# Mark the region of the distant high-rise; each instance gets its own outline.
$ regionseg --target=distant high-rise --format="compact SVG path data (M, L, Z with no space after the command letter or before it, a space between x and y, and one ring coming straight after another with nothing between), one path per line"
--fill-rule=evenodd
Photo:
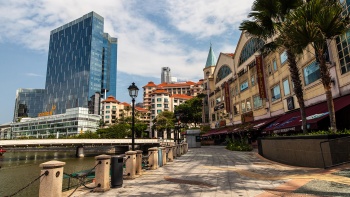
M116 96L116 80L117 58L117 38L110 37L108 34L103 32L104 22L104 18L94 12L90 12L82 17L51 31L48 58L45 91L44 110L48 111L55 106L54 114L58 114L65 113L68 108L82 107L89 108L89 113L99 113L96 106L96 100L99 100L101 95L105 97L111 95Z
M21 88L16 91L16 97L14 114L13 121L15 122L19 120L19 118L28 117L37 117L40 112L42 112L42 104L44 99L43 98L45 90L43 89L27 89Z
M161 83L170 83L171 81L171 71L169 67L162 67L161 70Z

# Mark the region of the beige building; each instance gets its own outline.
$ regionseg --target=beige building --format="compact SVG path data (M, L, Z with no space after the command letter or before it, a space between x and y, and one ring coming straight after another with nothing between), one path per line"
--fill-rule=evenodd
M132 115L132 106L128 103L124 102L120 102L113 97L114 96L109 96L106 100L102 101L102 106L101 115L105 124L108 125L114 124L123 119L127 117L131 117ZM146 109L139 107L135 107L135 116L138 120L143 121L147 123L149 122L149 111Z
M250 37L242 33L234 54L226 53L220 53L217 62L213 61L212 49L210 49L206 66L203 70L204 76L204 91L208 97L204 99L203 122L209 124L213 130L206 135L225 134L234 133L239 130L258 130L260 134L297 132L302 130L301 126L299 106L294 92L289 70L286 53L283 49L270 53L265 57L260 56L259 50L264 43L260 40ZM312 49L310 46L297 61L303 86L308 130L327 129L329 125L328 109L325 101L326 97L320 77L320 71ZM350 118L343 115L349 112L350 100L350 56L347 50L348 45L347 40L348 33L329 43L329 59L328 63L332 79L332 91L336 113L337 125L339 129L350 128Z

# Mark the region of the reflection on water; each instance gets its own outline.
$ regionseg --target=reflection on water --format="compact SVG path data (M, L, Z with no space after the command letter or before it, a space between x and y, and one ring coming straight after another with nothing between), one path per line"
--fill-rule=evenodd
M41 168L40 169L39 164L52 160L57 160L62 161L67 163L64 167L64 172L71 173L83 170L91 169L94 165L94 156L98 154L87 155L83 158L75 158L75 151L69 151L66 152L62 151L49 151L47 152L7 152L2 156L0 156L0 197L10 195L14 193L20 189L39 176ZM38 196L39 185L38 181L17 195L15 196Z

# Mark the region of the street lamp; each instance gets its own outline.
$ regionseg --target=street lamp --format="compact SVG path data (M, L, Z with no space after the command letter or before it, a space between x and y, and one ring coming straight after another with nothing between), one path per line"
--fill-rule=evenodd
M135 131L134 127L135 121L135 98L136 98L138 94L138 90L139 90L137 86L136 86L134 82L133 81L132 85L130 85L128 89L130 97L132 98L132 151L136 150L135 149Z
M179 136L180 128L181 128L180 123L181 125L180 120L180 114L176 114L176 121L177 119L176 128L174 134L175 134L174 139L175 144L179 144L179 138L178 140Z

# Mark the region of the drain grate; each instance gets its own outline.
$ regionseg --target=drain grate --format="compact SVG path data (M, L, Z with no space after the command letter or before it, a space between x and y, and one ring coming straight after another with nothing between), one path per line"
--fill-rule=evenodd
M170 182L182 184L187 184L200 186L211 187L215 187L215 186L204 182L191 180L187 180L181 179L173 178L166 176L168 177L164 177L165 180Z

